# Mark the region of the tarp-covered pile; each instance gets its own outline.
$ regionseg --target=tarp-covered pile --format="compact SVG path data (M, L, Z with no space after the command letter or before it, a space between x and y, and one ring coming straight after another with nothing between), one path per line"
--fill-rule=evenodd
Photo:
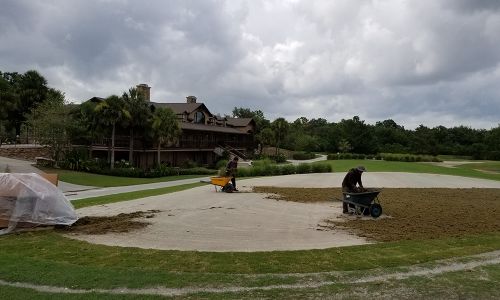
M0 173L0 235L8 233L18 227L32 227L40 225L72 225L78 218L72 205L57 187L39 175L34 173Z

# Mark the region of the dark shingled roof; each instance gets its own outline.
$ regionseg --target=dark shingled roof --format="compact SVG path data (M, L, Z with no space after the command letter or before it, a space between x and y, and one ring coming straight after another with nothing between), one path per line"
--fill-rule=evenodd
M162 103L152 102L150 103L156 107L166 107L170 108L177 114L190 113L202 106L212 115L210 112L203 103Z
M227 118L227 120L226 124L236 127L244 127L250 124L253 120L252 118Z

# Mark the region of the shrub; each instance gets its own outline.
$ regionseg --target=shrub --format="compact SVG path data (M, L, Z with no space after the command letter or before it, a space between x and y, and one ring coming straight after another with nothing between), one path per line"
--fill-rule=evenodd
M225 169L228 163L228 160L222 159L220 160L216 163L215 168L218 170L222 168L224 168Z
M277 163L281 163L286 162L287 159L285 155L286 154L280 153L277 155L275 155L271 156L272 161L273 160Z
M217 172L217 170L209 169L202 167L196 167L198 168L180 169L179 168L178 174L181 175L215 175ZM238 172L240 172L240 169L238 169Z
M297 152L292 155L292 158L295 160L304 160L313 159L317 156L313 153L307 152Z
M59 166L60 166L65 169L76 170L81 170L81 165L84 161L88 160L88 153L87 149L81 148L73 148L64 152L64 159L60 162L58 162Z
M185 169L194 168L198 167L198 164L195 162L191 160L186 160L181 163L180 167Z
M352 159L353 155L350 153L342 153L341 155L341 159Z
M104 173L105 175L109 175L123 177L139 177L139 178L143 177L147 177L145 173L142 169L134 168L115 168L113 169L107 169Z
M299 164L297 167L297 172L298 174L302 174L311 173L311 164Z
M285 165L281 166L281 175L286 175L295 174L297 172L297 168L293 165Z
M489 160L500 160L500 151L489 151L485 153L485 158Z
M328 160L337 160L339 159L339 155L337 154L328 154L327 157Z
M311 164L311 169L312 173L325 173L330 172L332 171L332 167L330 164L326 163L314 163L316 164Z
M273 164L273 161L271 159L267 158L266 159L253 161L252 164L253 166L260 167Z
M414 162L440 162L442 161L435 156L423 155L401 154L382 153L380 155L384 160L389 161L393 161Z

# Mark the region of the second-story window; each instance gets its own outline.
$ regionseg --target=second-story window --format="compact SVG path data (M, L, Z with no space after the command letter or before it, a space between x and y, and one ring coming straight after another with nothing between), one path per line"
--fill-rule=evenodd
M194 122L198 124L204 124L205 122L205 115L201 112L196 112L195 115Z

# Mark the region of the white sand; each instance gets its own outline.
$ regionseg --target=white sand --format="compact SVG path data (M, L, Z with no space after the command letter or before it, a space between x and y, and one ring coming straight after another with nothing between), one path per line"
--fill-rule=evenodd
M217 192L209 185L189 190L165 195L106 205L84 208L77 211L80 216L89 215L115 215L121 213L149 210L153 209L163 211L152 218L144 219L152 224L145 229L126 233L98 235L80 235L75 238L99 244L161 249L212 251L256 251L317 249L342 246L364 244L365 240L340 230L323 231L318 224L323 224L323 220L335 218L341 214L341 203L335 202L316 204L307 204L264 199L265 195L243 192L230 194Z

